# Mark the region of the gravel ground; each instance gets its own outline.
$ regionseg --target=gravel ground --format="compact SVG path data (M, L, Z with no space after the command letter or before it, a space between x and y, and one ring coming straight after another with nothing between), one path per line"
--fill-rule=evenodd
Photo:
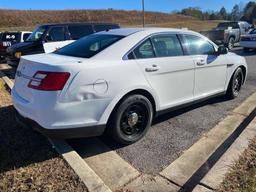
M81 182L79 178L67 164L55 151L51 146L45 137L44 137L30 129L20 126L15 122L14 111L9 93L5 89L2 81L0 78L0 147L0 191L87 191L86 186Z
M153 125L145 137L140 141L132 145L126 146L121 146L108 139L108 137L102 136L101 138L108 146L114 150L123 158L138 170L143 173L155 175L165 168L198 140L219 122L228 115L229 112L231 111L241 103L249 96L256 91L256 52L253 52L244 54L241 49L238 49L233 51L245 57L247 61L249 74L248 73L247 81L240 93L239 97L233 100L226 100L225 97L217 97L201 103L179 110L161 116L155 120ZM75 143L80 140L72 140L69 144ZM85 140L90 143L90 139L83 139ZM85 147L80 145L79 149Z

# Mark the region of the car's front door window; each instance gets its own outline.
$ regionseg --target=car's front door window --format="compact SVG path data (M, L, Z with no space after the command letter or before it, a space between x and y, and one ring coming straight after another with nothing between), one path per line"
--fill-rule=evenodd
M214 55L216 51L213 45L208 41L200 37L192 35L183 35L184 40L185 40L184 44L187 49L188 54L191 55Z

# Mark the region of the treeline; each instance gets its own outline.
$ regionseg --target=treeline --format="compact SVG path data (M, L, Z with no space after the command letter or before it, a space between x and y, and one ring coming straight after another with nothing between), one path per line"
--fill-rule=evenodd
M234 5L234 6L231 12L228 12L225 7L223 7L218 11L202 11L200 8L196 7L192 7L186 8L182 10L179 12L177 12L184 15L191 16L197 18L201 20L229 20L236 21L240 20L247 21L251 23L252 23L256 22L256 2L254 1L249 1L244 7L242 4L238 5L239 4Z

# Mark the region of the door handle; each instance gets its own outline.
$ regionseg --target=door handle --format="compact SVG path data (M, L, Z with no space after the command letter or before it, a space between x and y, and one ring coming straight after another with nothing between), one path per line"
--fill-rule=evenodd
M199 66L205 65L205 60L200 60L195 63Z
M152 67L149 67L145 68L145 71L148 72L154 72L159 70L161 68L156 65L152 65Z

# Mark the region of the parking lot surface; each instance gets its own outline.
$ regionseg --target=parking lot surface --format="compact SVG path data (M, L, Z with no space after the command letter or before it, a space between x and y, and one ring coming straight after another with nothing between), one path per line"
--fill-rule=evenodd
M237 54L245 56L248 64L248 68L249 72L247 81L242 90L239 97L233 100L227 100L223 97L217 97L195 105L163 115L156 119L155 120L153 125L146 136L140 141L132 145L126 146L121 146L117 145L103 136L101 140L111 148L115 150L119 155L137 169L143 173L156 174L167 166L195 142L205 133L213 127L233 109L237 106L256 90L256 53L254 52L244 54L241 49L234 50ZM84 153L82 150L88 148L86 144L91 143L92 139L75 139L68 142L80 153ZM95 155L92 151L86 156Z

